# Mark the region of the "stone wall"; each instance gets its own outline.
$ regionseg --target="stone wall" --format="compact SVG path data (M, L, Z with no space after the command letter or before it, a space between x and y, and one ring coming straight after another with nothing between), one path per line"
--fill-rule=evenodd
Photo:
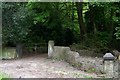
M82 65L81 69L85 71L91 72L102 73L103 71L103 60L104 59L100 58L86 57L80 56L79 64L80 63L82 63Z
M103 57L99 58L95 57L95 58L87 56L87 57L79 55L82 54L74 51L71 51L69 47L58 46L54 46L54 41L49 41L48 46L48 57L50 58L54 58L59 60L63 60L67 62L71 65L79 69L87 72L92 72L93 74L93 72L98 74L102 74L102 76L104 72L105 73L107 74L104 74L104 77L109 78L116 77L114 78L118 77L118 62L117 62L113 60L111 60L111 56L106 56L105 58L105 55L110 54L111 54L114 59L114 56L110 53L106 53ZM110 57L110 60L103 61L106 59L104 58L109 59ZM110 65L107 64L111 64L111 68ZM111 61L112 63L112 64L110 63ZM106 66L106 70L105 68ZM114 76L111 76L112 75Z
M68 47L56 46L54 46L54 50L53 57L58 59L67 60L67 58L68 54L67 54L70 50L70 48Z
M103 59L102 58L91 58L91 57L83 57L79 55L80 53L74 51L71 51L69 47L63 47L63 46L53 46L54 43L52 42L52 44L51 44L51 42L49 42L50 44L48 44L49 45L48 47L48 52L49 54L48 54L48 57L55 58L55 59L63 60L71 64L70 65L72 65L78 68L78 69L84 70L84 71L90 71L91 70L92 71L93 70L95 72L99 73L103 71ZM50 51L50 48L51 48L51 51ZM49 46L52 45L52 46ZM52 47L52 48L51 47Z
M9 48L5 48L3 49L1 54L3 55L0 57L0 59L13 59L17 57L16 50L17 49L12 47L12 49L10 46Z
M0 59L2 59L2 47L0 45Z

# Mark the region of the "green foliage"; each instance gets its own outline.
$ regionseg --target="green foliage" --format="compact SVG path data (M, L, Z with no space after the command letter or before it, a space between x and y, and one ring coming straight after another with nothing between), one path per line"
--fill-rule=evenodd
M120 39L120 27L116 27L115 30L118 32L115 33L116 37L116 39Z
M104 52L109 51L109 48L112 47L114 47L110 45L112 45L116 42L111 42L114 40L114 36L113 36L116 29L116 33L115 34L117 39L119 39L119 35L120 37L119 32L120 34L119 29L119 23L120 25L119 21L120 17L119 15L120 15L119 11L120 11L119 5L120 5L119 1L118 3L102 3L96 2L98 3L88 3L88 9L85 13L85 21L87 29L87 33L89 34L90 32L90 35L85 34L87 35L85 36L87 36L85 41L84 41L82 45L89 47L95 46L93 48L95 47L96 49L97 47L96 52ZM116 44L117 47L120 44ZM92 37L91 35L92 33Z
M115 33L117 39L120 39L120 33L119 22L120 18L119 13L120 13L119 2L117 3L103 3L95 2L83 3L82 7L78 7L81 9L83 6L83 11L82 13L84 22L83 23L85 31L83 31L85 35L85 39L82 41L79 39L84 36L79 37L82 33L82 30L78 23L79 21L77 13L77 9L74 3L59 3L61 2L56 3L52 2L53 3L40 3L36 2L20 3L10 3L4 2L2 5L3 9L2 13L3 13L2 17L4 18L2 20L3 24L3 42L6 43L10 42L16 44L14 43L23 42L31 46L35 46L34 45L29 43L34 43L34 44L42 42L44 43L50 41L48 40L53 40L55 41L55 45L63 45L68 46L72 44L73 43L79 43L76 47L76 48L83 49L91 49L98 53L103 53L109 50L109 47L113 47L110 45L114 44L111 42L113 41L115 36L113 34Z
M95 73L96 71L97 70L93 67L90 68L86 71L90 73Z
M66 45L64 44L68 41L64 40L66 39L66 35L69 35L67 34L66 33L66 29L69 28L70 28L71 31L70 34L76 35L75 31L76 31L76 27L75 30L73 26L72 24L74 23L71 23L71 17L72 13L71 12L72 4L70 3L38 3L34 2L36 3L31 3L29 2L27 6L29 9L34 11L34 15L33 13L34 19L33 17L34 23L32 27L31 25L31 29L29 36L31 41L38 43L36 42L42 42L39 40L42 40L46 42L48 42L48 40L54 40L55 42L55 44L60 45ZM33 32L33 34L31 34L32 30Z
M0 80L4 79L3 78L10 78L10 75L6 74L7 73L0 72ZM5 79L6 80L8 79Z
M94 78L91 76L86 76L83 78Z
M71 49L79 52L79 50L87 50L90 52L87 52L83 55L87 55L95 57L96 56L100 57L102 54L108 51L110 51L110 45L108 45L112 42L110 41L111 37L111 34L110 34L106 32L98 32L94 35L95 34L87 34L87 37L85 41L81 42L78 44L73 44L71 47Z
M116 12L115 10L116 16L115 15L113 19L114 21L116 26L115 30L116 30L115 36L116 34L116 39L118 39L119 41L120 37L120 5L119 7L120 3L120 2L119 2L115 4L115 8Z
M99 47L107 46L110 42L111 39L110 39L111 38L111 34L108 33L107 32L98 32L96 33L96 38L97 40L95 40L101 43L101 45L99 45ZM98 43L99 44L99 43ZM98 46L97 47L98 47Z
M103 48L108 47L109 42L110 44L110 40L111 36L110 38L111 35L106 32L97 32L95 35L91 34L87 34L89 35L84 43L87 47L98 48Z
M3 3L2 6L3 9L2 10L3 17L2 18L3 22L2 20L3 24L2 30L3 32L3 43L11 42L15 43L24 41L26 37L26 34L27 36L29 30L28 29L31 23L29 19L31 19L30 17L31 11L30 11L25 7L26 5L26 3Z

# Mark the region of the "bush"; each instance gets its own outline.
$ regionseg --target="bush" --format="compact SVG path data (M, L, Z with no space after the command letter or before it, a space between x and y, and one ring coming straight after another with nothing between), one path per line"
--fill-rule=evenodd
M112 39L110 34L106 32L97 32L96 34L92 34L92 33L85 35L87 36L85 41L84 39L84 41L79 43L80 44L73 44L71 47L71 49L77 51L78 50L82 50L80 49L85 50L93 51L95 55L96 56L102 53L102 54L107 52L110 51L109 47L110 49L109 45L111 41L111 39ZM93 55L92 53L91 55Z

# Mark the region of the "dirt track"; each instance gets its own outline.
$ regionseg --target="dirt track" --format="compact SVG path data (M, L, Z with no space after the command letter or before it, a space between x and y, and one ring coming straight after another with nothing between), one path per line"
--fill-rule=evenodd
M76 69L71 66L67 63L63 61L59 61L48 59L47 58L47 54L41 54L43 55L38 55L24 58L15 60L2 60L0 64L0 71L4 72L9 75L10 75L11 78L20 78L18 77L25 78L88 78L92 77L93 78L97 78L97 75L96 74L86 73L82 71Z

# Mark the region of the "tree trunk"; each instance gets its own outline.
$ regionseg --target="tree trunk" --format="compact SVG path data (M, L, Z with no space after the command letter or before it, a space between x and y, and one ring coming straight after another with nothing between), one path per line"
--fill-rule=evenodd
M21 43L17 43L16 45L16 49L17 57L18 58L22 57L22 49L23 45Z
M83 21L83 17L82 13L83 9L83 2L76 2L76 6L78 15L78 20L80 32L81 40L84 40L85 38L85 32L86 34L85 30L85 26Z
M98 33L97 32L97 30L95 22L93 20L93 22L94 34Z
M92 23L93 28L92 32L93 31L95 35L97 32L97 28L95 20L95 15L94 17L95 12L93 8L90 4L88 4L90 12L89 10L89 18L91 23Z
M111 8L110 19L110 29L109 27L110 31L110 34L113 35L114 35L113 32L114 30L113 21L112 17L114 16L114 12Z

